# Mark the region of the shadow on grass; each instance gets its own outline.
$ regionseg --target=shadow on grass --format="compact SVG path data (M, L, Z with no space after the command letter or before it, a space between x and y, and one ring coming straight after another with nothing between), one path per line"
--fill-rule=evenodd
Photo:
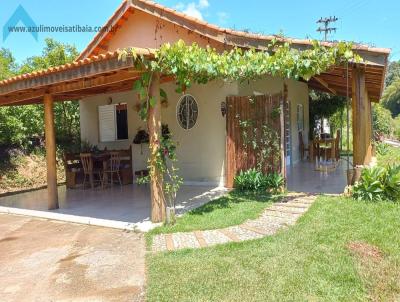
M231 205L244 202L266 202L264 203L270 202L273 195L266 193L244 192L240 192L234 190L227 195L211 201L199 207L188 212L189 215L203 215L207 213L210 213L216 210L221 209L228 209L233 207Z

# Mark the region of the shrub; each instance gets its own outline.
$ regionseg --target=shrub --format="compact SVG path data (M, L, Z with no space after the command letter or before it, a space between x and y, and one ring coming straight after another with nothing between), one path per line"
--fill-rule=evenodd
M264 174L258 170L253 168L246 171L242 171L235 177L234 182L234 186L237 190L242 191L253 191L257 192L266 191L270 191L276 194L282 188L285 182L284 178L278 173Z
M394 119L394 134L395 138L399 140L400 138L400 115L398 116Z
M377 154L382 155L387 155L390 151L389 145L386 143L382 142L378 142L376 145L376 150Z
M379 167L367 168L362 171L360 180L354 185L353 192L353 197L358 200L377 201L385 200L398 201L400 197L400 165L393 166L389 166L385 167Z
M267 179L262 172L259 171L255 169L250 169L246 171L242 171L235 177L234 182L234 186L237 190L242 191L265 191L267 188Z
M271 173L266 176L267 178L267 185L270 190L274 193L278 193L283 187L285 183L285 179L284 178L281 174L277 173Z
M390 136L393 129L393 126L394 122L390 111L379 104L373 104L372 111L372 120L373 124L374 136L376 138L378 138L382 136Z

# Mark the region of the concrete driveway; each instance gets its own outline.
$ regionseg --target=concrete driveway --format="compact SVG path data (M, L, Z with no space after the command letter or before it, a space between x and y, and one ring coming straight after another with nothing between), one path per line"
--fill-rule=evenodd
M13 301L36 301L40 302L55 301L88 301L92 302L103 301L142 301L144 290L145 260L145 249L143 235L131 232L97 227L58 222L4 214L0 214L0 300L4 302Z

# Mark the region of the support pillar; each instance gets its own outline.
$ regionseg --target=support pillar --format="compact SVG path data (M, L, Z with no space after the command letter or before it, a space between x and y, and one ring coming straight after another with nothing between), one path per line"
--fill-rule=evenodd
M353 138L353 165L366 165L370 164L372 156L372 143L371 145L372 135L371 104L366 87L365 80L365 69L361 66L353 67L352 74L352 96Z
M48 209L50 210L59 208L58 200L57 181L56 156L55 128L54 125L54 101L52 96L48 94L44 94L44 108L45 130L45 142L46 152L47 174L48 205Z
M155 105L148 108L148 115L147 119L149 135L150 159L150 173L151 181L150 179L151 199L151 218L152 222L161 222L165 221L166 214L165 201L165 197L163 193L163 175L158 171L153 168L156 166L157 154L161 138L161 111L160 88L160 76L158 73L154 73L151 82L149 91L150 96L156 99Z

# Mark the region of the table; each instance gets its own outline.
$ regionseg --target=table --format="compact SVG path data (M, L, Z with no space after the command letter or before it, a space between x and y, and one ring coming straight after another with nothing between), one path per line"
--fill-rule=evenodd
M102 166L101 169L103 170L103 175L102 184L107 183L108 179L108 175L104 171L106 171L108 167L108 162L110 158L110 157L109 153L105 152L101 152L103 153L93 153L92 156L93 164L95 167L97 162L98 163Z
M312 146L310 146L310 153L311 151L310 157L314 162L316 158L316 170L323 171L333 170L337 168L336 155L336 138L327 138L323 139L317 138L312 141ZM321 161L321 152L323 148L323 158Z

